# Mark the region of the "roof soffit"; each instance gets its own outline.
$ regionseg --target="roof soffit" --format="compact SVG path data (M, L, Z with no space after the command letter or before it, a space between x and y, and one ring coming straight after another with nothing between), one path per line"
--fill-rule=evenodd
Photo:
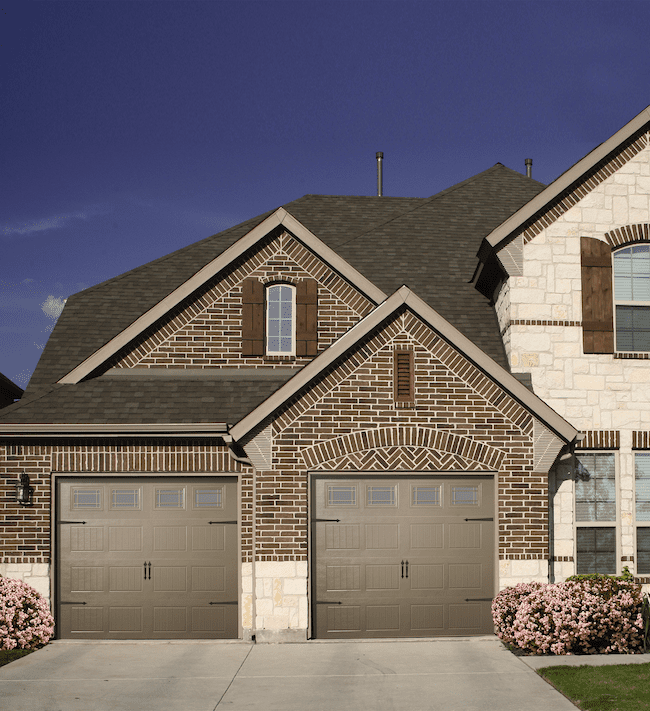
M549 186L500 225L485 238L484 244L496 252L501 250L522 231L525 225L529 226L539 219L543 219L542 211L561 197L563 192L577 188L581 182L587 180L587 174L601 162L609 158L627 141L640 132L648 129L650 124L650 106L644 109L635 117L606 141L598 146L555 180ZM479 258L484 252L483 248L479 252Z
M58 381L59 384L75 384L92 373L112 356L199 288L205 283L250 249L277 227L282 226L375 304L380 303L386 299L386 294L343 259L283 208L280 208L210 262L203 267L193 276L174 290L159 302Z
M360 340L378 326L395 311L404 305L432 328L443 338L507 392L536 418L566 442L572 442L579 433L575 428L473 343L407 287L403 286L355 325L347 333L290 379L287 383L229 430L236 441L240 441L257 427L293 396L316 378L324 370L347 352Z

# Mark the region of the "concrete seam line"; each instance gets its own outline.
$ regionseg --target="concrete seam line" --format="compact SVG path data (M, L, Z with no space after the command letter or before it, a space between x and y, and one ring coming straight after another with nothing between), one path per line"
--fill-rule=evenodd
M221 702L230 688L235 679L238 675L241 669L245 663L252 650L254 645L252 643L249 650L241 664L233 676L230 682L212 711L216 711L217 707L221 704Z

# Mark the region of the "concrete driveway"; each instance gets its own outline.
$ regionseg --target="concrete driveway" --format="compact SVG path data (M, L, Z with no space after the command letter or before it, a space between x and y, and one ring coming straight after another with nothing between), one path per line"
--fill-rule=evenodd
M494 637L457 640L333 642L276 645L212 642L57 642L0 669L0 708L15 711L240 711L251 709L287 711L413 711L437 709L448 711L575 711L575 706L538 676L530 667L506 650Z

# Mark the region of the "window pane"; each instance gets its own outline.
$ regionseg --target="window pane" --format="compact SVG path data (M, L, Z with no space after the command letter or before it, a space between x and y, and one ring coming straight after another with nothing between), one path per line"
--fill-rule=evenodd
M285 285L275 285L267 287L267 353L289 353L293 352L294 320L293 297L293 287Z
M328 485L328 506L356 506L356 486Z
M637 574L650 574L650 527L637 528Z
M635 454L635 475L636 519L639 521L650 521L650 454L640 453Z
M102 509L101 489L73 489L72 504L72 509Z
M577 574L584 574L600 573L605 574L616 574L616 545L614 528L577 528Z
M185 502L185 491L183 488L177 489L158 489L157 487L156 491L155 508L184 508Z
M451 505L478 505L478 486L451 486Z
M650 350L650 307L640 306L626 306L616 305L616 345L618 350L645 351Z
M116 509L140 509L140 489L112 489L111 508Z
M395 506L396 502L396 486L367 486L367 506Z
M577 476L575 486L576 508L576 521L616 521L615 458L614 453L595 454L580 454L576 459Z
M412 504L415 506L425 505L434 506L441 506L441 498L440 496L441 486L412 486Z

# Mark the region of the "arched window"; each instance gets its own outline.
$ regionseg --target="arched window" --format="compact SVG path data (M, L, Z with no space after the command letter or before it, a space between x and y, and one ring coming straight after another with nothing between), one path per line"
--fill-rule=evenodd
M295 355L295 316L296 310L295 287L287 284L272 284L266 288L266 353L272 355Z
M616 251L613 256L615 317L616 351L650 351L650 244L636 244Z

